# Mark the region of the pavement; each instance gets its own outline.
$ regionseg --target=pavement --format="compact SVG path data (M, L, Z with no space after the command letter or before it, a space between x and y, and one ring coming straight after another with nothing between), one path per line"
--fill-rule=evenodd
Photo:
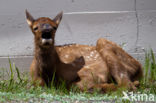
M9 68L8 56L18 67L22 71L29 71L29 67L33 57L33 47L34 49L33 40L33 35L30 30L26 22L25 13L26 8L35 18L46 16L47 17L54 18L60 11L64 12L63 18L59 27L56 33L56 45L70 44L73 43L92 45L96 44L97 39L102 37L111 40L120 45L122 45L124 50L125 50L133 56L138 59L143 63L145 50L152 49L156 52L156 17L156 0L95 0L0 0L0 61L0 68Z

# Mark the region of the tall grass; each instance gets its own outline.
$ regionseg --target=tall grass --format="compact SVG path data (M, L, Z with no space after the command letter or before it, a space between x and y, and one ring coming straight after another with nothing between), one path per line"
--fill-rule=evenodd
M141 81L140 82L140 86L138 90L139 92L144 93L149 93L147 94L151 93L156 94L156 64L155 57L154 53L152 49L151 49L145 52L145 54L144 70L144 75Z
M3 73L3 76L5 76L5 79L2 79L1 77L0 86L0 91L10 92L11 91L17 91L21 89L19 88L23 88L27 86L29 81L28 82L28 77L24 76L25 75L21 76L22 73L19 72L19 70L13 62L12 64L10 59L8 59L10 67L9 69L9 73L7 70L6 72L8 73L4 75Z
M143 82L144 84L148 84L150 82L155 82L156 80L156 65L155 56L153 50L151 49L150 51L146 51L145 56L144 71L144 77Z

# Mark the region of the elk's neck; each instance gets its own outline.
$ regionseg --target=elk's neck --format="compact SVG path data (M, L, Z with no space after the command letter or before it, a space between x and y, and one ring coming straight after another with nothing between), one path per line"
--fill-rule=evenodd
M37 46L35 46L35 58L37 62L37 65L42 68L39 68L45 70L50 70L55 69L57 64L59 64L60 60L59 62L59 58L58 55L54 46L53 46L46 48L41 47Z

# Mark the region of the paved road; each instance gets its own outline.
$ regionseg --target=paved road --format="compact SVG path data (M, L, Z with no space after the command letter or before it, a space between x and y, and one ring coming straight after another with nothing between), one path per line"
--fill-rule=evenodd
M56 44L58 45L72 43L79 43L84 44L95 45L98 38L103 37L113 41L121 45L124 44L123 48L130 53L137 57L144 53L144 50L151 47L156 52L155 42L156 36L156 0L96 0L0 0L0 61L0 67L8 67L8 62L7 60L8 56L12 58L13 62L15 62L18 66L24 70L28 70L32 57L30 57L33 53L33 36L26 22L25 17L25 8L36 18L42 16L47 16L52 18L58 13L63 10L64 12L64 16L56 35Z

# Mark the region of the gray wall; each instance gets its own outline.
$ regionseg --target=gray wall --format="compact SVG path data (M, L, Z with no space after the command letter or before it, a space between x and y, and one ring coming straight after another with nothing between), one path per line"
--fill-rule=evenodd
M95 45L98 38L103 37L113 41L120 45L123 45L123 48L137 58L143 57L145 49L152 48L156 53L156 46L155 48L156 40L156 0L0 0L0 67L8 67L8 55L12 60L18 67L23 69L27 71L31 62L32 57L33 53L33 36L26 22L25 15L25 8L36 18L43 16L51 17L52 18L61 11L64 11L63 19L60 25L56 35L56 44L58 45L72 43Z

